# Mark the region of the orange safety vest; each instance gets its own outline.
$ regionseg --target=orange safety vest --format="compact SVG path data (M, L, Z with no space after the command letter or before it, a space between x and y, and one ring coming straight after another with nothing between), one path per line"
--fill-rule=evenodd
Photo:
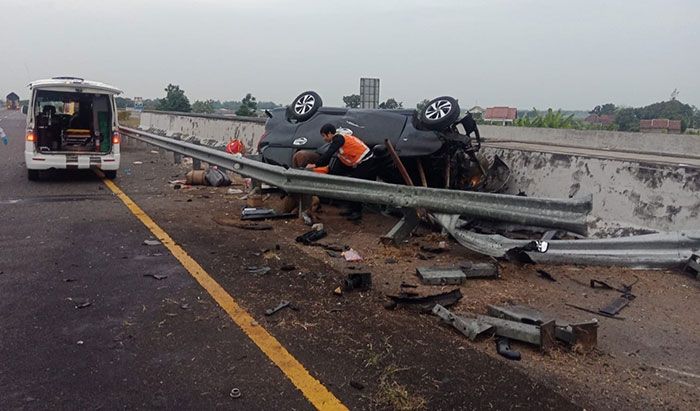
M362 162L370 151L367 145L358 138L352 135L344 135L344 143L338 151L338 159L345 165L351 167L355 167Z

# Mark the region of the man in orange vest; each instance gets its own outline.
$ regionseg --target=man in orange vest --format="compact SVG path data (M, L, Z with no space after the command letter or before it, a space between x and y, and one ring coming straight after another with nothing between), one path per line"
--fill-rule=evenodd
M324 141L330 144L327 151L317 160L315 164L309 164L305 167L316 172L340 175L345 175L350 177L368 180L372 180L376 179L376 173L374 161L372 161L373 155L369 147L357 137L352 135L344 135L337 133L336 127L331 124L325 124L320 131ZM341 214L348 217L348 220L355 221L360 220L362 216L362 203L351 202L349 209ZM339 164L331 164L331 160L335 154Z

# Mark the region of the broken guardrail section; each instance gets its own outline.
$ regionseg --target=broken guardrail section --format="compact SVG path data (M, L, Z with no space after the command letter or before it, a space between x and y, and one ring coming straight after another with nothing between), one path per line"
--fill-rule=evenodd
M328 175L324 175L303 170L287 169L197 145L126 127L120 127L121 133L152 145L214 165L269 184L291 193L310 194L330 198L363 202L410 209L423 208L433 212L463 215L481 219L507 222L516 224L543 227L583 234L587 232L586 218L592 208L592 196L569 199L558 199L542 198L419 187L414 187Z
M608 266L623 266L631 268L679 268L688 262L693 254L697 254L700 249L700 229L614 238L598 239L548 240L548 249L544 252L525 252L535 263L570 264L582 264ZM479 253L494 257L504 257L509 250L526 247L533 240L516 240L497 235L479 234L460 228L460 215L433 214L433 218L463 246Z

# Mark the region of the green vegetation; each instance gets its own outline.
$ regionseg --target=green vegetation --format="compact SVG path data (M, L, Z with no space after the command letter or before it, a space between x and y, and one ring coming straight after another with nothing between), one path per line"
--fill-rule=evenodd
M556 128L567 129L577 129L584 128L580 121L574 119L574 114L567 115L563 114L561 110L554 111L550 107L545 114L540 113L537 109L533 108L533 110L529 112L523 117L518 118L514 121L513 125L520 127Z
M201 113L210 114L214 112L215 111L214 109L213 100L208 100L204 101L196 100L192 105L192 112L197 113Z
M430 102L430 100L429 99L425 99L420 102L416 104L416 108L418 112L421 112Z
M361 102L360 95L354 94L351 95L343 97L343 101L346 107L351 108L359 108L361 104Z
M253 94L249 93L242 99L241 104L235 113L238 116L250 117L255 115L257 108L258 108L256 98L251 95Z
M192 110L188 99L185 95L185 92L177 85L170 84L164 89L166 92L166 97L160 100L158 106L158 110L166 111L189 112Z
M403 108L403 102L397 102L394 98L390 98L384 102L380 103L378 107L380 109L398 109Z

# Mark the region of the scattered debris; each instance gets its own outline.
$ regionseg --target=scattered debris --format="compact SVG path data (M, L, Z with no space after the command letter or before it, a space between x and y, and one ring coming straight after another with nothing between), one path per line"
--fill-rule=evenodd
M444 307L448 307L453 305L459 301L463 296L459 288L451 291L432 295L415 297L386 295L391 300L391 304L387 305L386 308L391 309L398 307L403 306L420 310L422 312L430 312L435 305L438 304Z
M221 170L216 167L210 167L206 170L205 177L206 181L210 186L217 187L227 186L231 185L231 181L229 177L226 172Z
M541 275L539 276L551 282L555 282L557 281L551 274L546 271L541 269L537 269L536 271Z
M290 302L286 300L282 300L279 305L273 308L265 310L265 314L266 316L270 316L283 309L290 306Z
M468 261L460 264L460 267L465 275L467 279L492 278L498 278L500 275L498 265L494 263L485 262L479 263L473 263Z
M149 246L155 246L163 244L159 241L157 240L147 239L145 240L144 240L143 244Z
M440 241L437 246L430 245L426 244L422 244L419 250L432 253L437 254L447 251L449 251L449 247L446 241Z
M565 303L565 307L566 306L586 312L594 314L598 314L603 316L607 318L610 318L618 320L624 320L625 318L601 312L598 310L591 309L572 304L568 303Z
M324 225L321 223L316 223L311 226L312 230L321 231L325 230L324 229Z
M301 213L301 216L303 220L305 225L310 226L314 225L313 220L309 214L305 211Z
M440 304L437 304L433 307L432 312L443 320L451 325L471 340L472 342L480 335L493 329L493 326L489 324L479 322L473 319L466 319L459 316L455 315Z
M236 188L230 188L227 190L227 194L232 194L230 195L239 194L243 194L244 192L243 190Z
M700 280L700 256L696 254L692 254L686 263L682 271L684 272L689 272L695 275L696 279Z
M291 271L296 269L296 267L294 264L286 263L288 264L283 264L280 268L281 271Z
M423 260L427 260L432 259L436 256L432 255L428 255L423 253L418 252L417 255L418 259Z
M167 275L149 274L145 274L142 276L147 277L151 277L157 280L162 280L167 278L168 277Z
M78 309L86 308L92 305L91 303L92 302L86 301L81 303L75 302L75 308Z
M357 290L364 291L371 289L372 285L372 280L371 273L367 272L362 272L358 273L352 273L348 274L347 278L344 283L344 289L347 291Z
M133 164L136 165L140 165L144 163L141 161L134 161Z
M400 285L401 288L418 288L418 286L413 284L407 283L406 283L402 281Z
M187 185L206 185L205 170L191 170L185 174L185 181Z
M326 250L327 255L328 255L333 258L341 258L342 256L342 254L338 252L330 250Z
M78 281L76 280L78 279L73 278L66 278L62 280L67 283ZM0 271L0 274L2 274L4 273Z
M352 380L349 383L350 386L358 390L363 390L365 387L365 385L359 382Z
M461 284L466 280L466 276L461 269L453 268L437 268L417 267L416 272L423 284L434 285L457 285Z
M363 260L359 253L353 249L351 247L349 250L342 252L342 256L344 257L347 262L352 262L361 261Z
M526 253L536 251L540 253L545 253L549 247L549 243L546 241L532 241L522 246L512 248L507 251L504 256L508 261L521 263L522 264L535 264L534 260Z
M84 341L82 340L78 340L77 343L77 345L83 345L84 343Z
M510 346L510 342L508 338L504 337L497 337L496 340L496 345L498 354L510 360L520 361L521 357L521 353L518 351L512 350Z
M306 245L310 245L321 239L326 237L328 233L324 230L311 230L301 235L296 238L296 242L299 242Z
M386 260L385 258L385 263L388 264L397 264L398 262L398 260L394 258L387 258Z
M540 311L528 306L520 305L497 306L493 305L487 305L488 315L495 317L532 325L542 325L545 321L544 315Z
M269 230L274 229L272 225L253 222L251 223L242 223L238 220L232 218L214 217L211 219L216 223L220 225L233 227L246 230L257 230L255 231Z
M628 285L624 284L621 288L614 287L604 281L593 279L590 280L590 284L591 288L596 288L596 287L613 290L620 292L622 295L618 297L606 306L597 311L601 314L613 317L617 315L620 311L636 298L636 296L632 294L632 287L640 280L637 278L633 283Z
M236 399L241 397L242 395L241 391L237 388L233 388L229 393L230 397Z
M342 290L340 286L333 290L333 292L334 294L339 296L342 295Z
M249 273L257 275L262 275L267 274L270 270L271 272L271 268L267 266L259 266L261 267L255 266L248 266L246 268Z
M295 218L297 214L293 213L287 213L277 214L275 210L266 208L261 208L247 207L242 210L241 216L241 220L254 220L277 219L282 219Z
M520 322L501 319L489 316L478 315L477 320L494 326L496 335L501 337L505 337L525 342L539 346L544 351L549 350L555 343L555 323L553 320L537 325L525 324Z

